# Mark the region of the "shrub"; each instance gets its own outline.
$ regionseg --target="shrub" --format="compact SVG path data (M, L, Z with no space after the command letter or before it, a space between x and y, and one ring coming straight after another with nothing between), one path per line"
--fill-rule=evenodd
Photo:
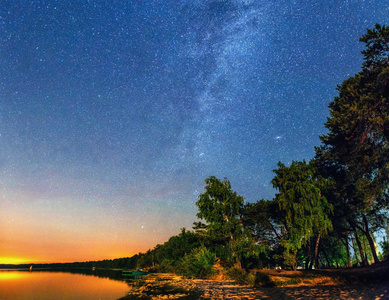
M174 273L175 271L175 269L173 263L175 263L171 260L167 259L163 259L158 265L157 268L158 272L170 273Z
M270 279L270 276L264 273L258 272L257 272L255 276L255 286L269 287L273 287L275 286L274 282Z
M201 245L201 247L194 249L182 259L179 265L179 272L183 275L187 277L204 278L208 278L214 275L215 271L214 266L216 259L216 255L205 247Z
M250 285L254 286L255 284L255 275L251 273L246 272L244 269L241 269L234 267L231 268L227 270L227 275L238 284L245 285Z

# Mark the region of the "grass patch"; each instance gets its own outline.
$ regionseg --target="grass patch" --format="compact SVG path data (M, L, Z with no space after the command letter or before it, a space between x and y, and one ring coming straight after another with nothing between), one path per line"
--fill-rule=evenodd
M150 274L138 279L131 281L127 281L131 289L128 295L118 300L139 300L154 299L157 297L164 299L198 299L199 295L199 291L195 287L190 281L186 280L179 276L172 274Z
M235 267L227 270L226 274L230 279L234 280L237 284L244 285L250 285L254 286L255 284L256 278L254 274L247 272L243 269L235 268Z
M254 286L259 287L274 287L275 285L275 284L272 280L269 275L262 272L257 272L255 275L255 281Z
M284 280L277 280L273 282L274 286L286 286L295 285L299 285L304 282L303 281L301 278L292 278L294 279Z

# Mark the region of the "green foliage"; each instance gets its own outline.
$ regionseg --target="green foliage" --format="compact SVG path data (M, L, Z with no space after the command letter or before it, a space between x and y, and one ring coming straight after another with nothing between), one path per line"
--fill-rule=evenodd
M325 125L330 131L328 135L320 136L325 146L316 154L324 162L327 168L337 167L328 174L340 181L338 185L342 187L341 194L349 198L359 210L368 211L376 204L387 205L385 198L386 187L389 181L388 177L389 173L388 163L389 147L388 141L389 133L389 102L384 94L389 92L388 76L384 75L389 73L389 68L385 67L381 71L375 70L362 72L348 79L338 88L339 94L330 105L331 116ZM334 171L340 172L342 176L335 176Z
M382 248L382 254L385 260L388 260L389 258L389 241L386 239L384 239L380 244L380 245Z
M281 234L281 229L279 225L281 222L282 217L277 206L278 204L274 201L267 201L263 199L255 203L247 203L244 207L242 214L242 222L243 226L251 232L254 240L256 243L262 246L262 250L265 251L270 248L273 247L280 242Z
M235 265L242 267L248 267L247 263L251 260L257 260L260 252L261 254L261 247L255 244L252 238L247 233L243 233L239 238L229 241L226 245L219 245L216 247L214 246L209 248L215 253L220 261L221 265L226 268L229 268Z
M234 239L240 233L241 229L239 222L238 217L243 206L244 201L243 197L239 196L231 190L231 183L226 178L223 182L213 176L205 179L206 184L205 193L199 195L199 199L196 203L199 209L197 217L206 221L207 222L206 229L210 236L222 243L227 243L230 239Z
M174 273L176 269L174 266L176 265L176 261L167 259L160 260L157 266L157 270L158 272L167 273Z
M281 163L278 164L278 169L273 171L277 174L272 181L273 186L278 189L275 200L284 219L283 224L287 233L282 238L280 243L285 248L284 257L284 261L285 265L295 268L297 264L296 256L297 252L312 236L317 235L325 236L332 228L332 223L328 215L332 213L332 206L323 195L323 191L329 187L329 182L319 175L312 161L308 165L305 161L301 162L294 162L288 167Z
M201 219L205 220L207 224L200 223L195 223L195 229L199 230L204 238L208 247L214 251L221 260L222 264L229 265L236 263L239 265L244 257L247 257L255 252L254 248L254 244L248 231L244 230L239 217L243 208L244 199L235 192L231 190L231 183L226 179L222 181L212 176L205 180L206 183L205 192L199 196L199 199L196 204L200 210L197 216Z
M346 248L340 237L335 234L330 234L330 235L322 239L321 243L322 253L324 253L323 257L323 263L325 263L327 268L335 268L340 266L347 267L348 265Z
M198 236L193 232L187 230L183 228L180 234L172 237L166 242L162 245L157 246L155 249L156 263L161 264L161 262L172 262L173 267L178 260L186 255L192 251L192 249L196 248L200 246L200 240Z
M278 203L274 200L261 200L255 203L247 203L242 212L242 223L246 230L251 231L252 238L255 243L255 254L245 259L246 263L246 267L260 268L269 267L275 267L278 265L282 264L282 253L284 249L281 244L281 241L286 233L283 223L285 216L284 212L280 211L278 207Z
M187 277L204 278L208 278L215 274L214 265L216 261L216 255L203 246L196 249L194 249L181 260L178 267L179 273Z
M389 160L389 65L388 57L389 51L389 28L377 24L373 30L369 30L360 40L366 44L367 49L362 52L365 56L364 69L359 73L343 82L338 88L339 94L329 106L331 116L325 125L329 130L329 134L321 136L324 146L317 150L317 155L322 165L326 167L328 175L336 178L340 195L347 197L349 202L360 212L368 212L373 209L377 211L388 206ZM341 176L337 176L336 171Z
M146 253L142 254L139 255L139 259L137 263L139 267L143 268L148 267L154 266L153 265L154 257L153 253L154 254L151 250L148 250Z
M293 253L292 250L290 248L288 243L286 242L282 245L284 245L285 249L282 256L283 260L283 265L287 267L291 268L294 270L296 269L298 264L297 257L297 253L296 249Z
M322 191L328 187L329 183L322 177L318 173L312 162L307 165L305 161L299 162L294 161L289 168L281 163L278 164L278 169L274 170L276 177L272 180L273 186L280 191L275 197L281 211L284 212L286 224L290 234L290 239L294 245L292 249L299 249L311 236L320 231L323 235L333 228L328 216L332 211L332 206L323 195Z
M365 43L366 48L363 52L365 60L361 72L343 82L338 88L339 94L329 106L330 110L330 116L325 125L328 129L329 133L320 137L323 143L322 147L316 149L316 159L323 174L335 182L332 202L338 211L343 213L338 215L350 225L350 230L362 232L367 237L374 260L378 262L374 243L371 233L381 228L387 218L386 211L389 206L389 69L389 28L377 24L374 29L369 29L360 40Z
M383 64L388 63L389 53L389 28L384 25L376 24L374 29L367 29L367 33L359 40L365 43L367 49L362 51L362 54L364 54L364 68L370 68L374 67L378 64Z

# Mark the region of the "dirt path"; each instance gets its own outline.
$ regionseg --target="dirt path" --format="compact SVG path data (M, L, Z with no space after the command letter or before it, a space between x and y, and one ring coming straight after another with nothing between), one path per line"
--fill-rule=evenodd
M255 288L247 286L236 285L233 281L226 281L202 280L198 279L192 280L187 279L171 274L150 274L140 279L129 281L131 289L128 295L120 300L141 299L244 299L323 299L364 299L368 300L389 299L389 281L383 281L367 284L361 284L352 286L348 285L299 286L278 287L268 288Z

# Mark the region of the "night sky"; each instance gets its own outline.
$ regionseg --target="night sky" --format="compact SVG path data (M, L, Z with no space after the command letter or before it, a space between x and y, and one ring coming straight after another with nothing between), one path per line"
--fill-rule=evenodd
M329 113L328 105L337 94L336 85L361 70L363 44L358 39L376 23L389 24L389 5L387 0L295 1L268 0L214 1L207 0L71 1L16 1L0 0L0 263L29 261L50 262L93 260L129 256L163 243L183 227L190 229L196 219L198 195L203 192L205 177L229 178L235 191L249 202L274 198L275 191L270 183L278 161L288 164L295 160L308 160L314 156L314 147L320 144L319 135L326 132L324 124Z

